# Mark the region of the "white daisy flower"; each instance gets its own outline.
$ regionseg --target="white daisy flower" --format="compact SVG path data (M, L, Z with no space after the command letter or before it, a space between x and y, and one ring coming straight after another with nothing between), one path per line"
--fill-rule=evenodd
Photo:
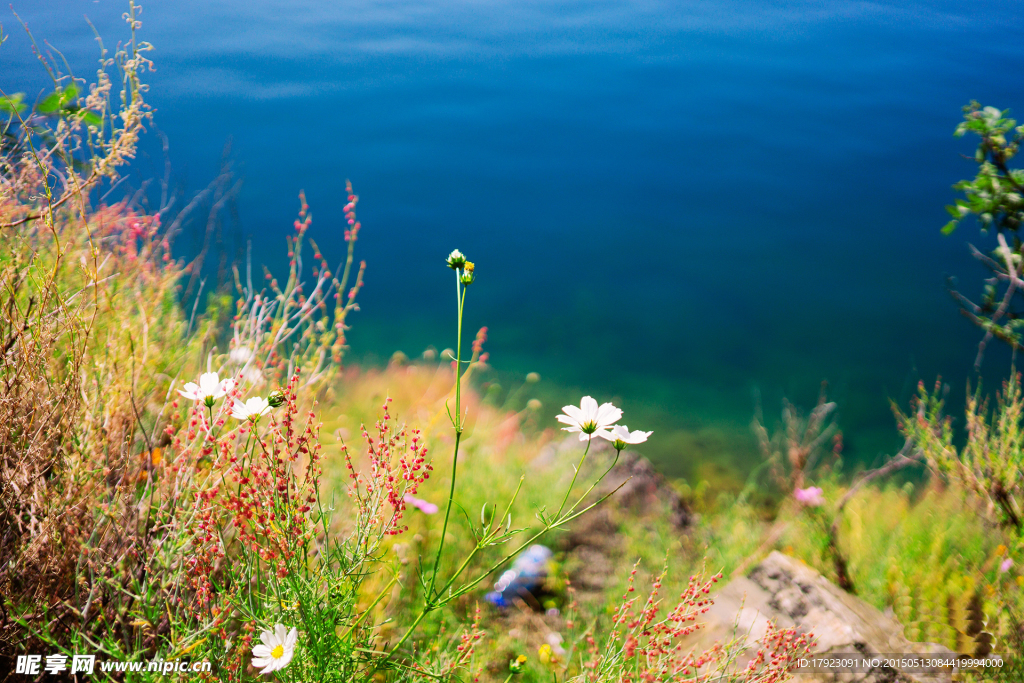
M614 425L610 431L600 432L596 435L613 442L615 449L620 451L624 449L626 445L633 445L645 442L653 432L647 432L636 430L631 432L626 425Z
M266 399L259 397L251 397L244 403L239 401L235 401L232 408L231 416L241 420L249 420L253 422L258 421L260 417L270 412L272 408Z
M562 429L571 432L580 432L580 441L586 441L596 435L606 438L605 432L622 417L622 411L610 403L604 403L599 406L596 400L589 396L583 396L580 407L572 406L563 407L563 414L556 416L558 421L569 426Z
M261 644L254 646L252 651L253 657L252 666L256 668L264 667L260 670L260 674L266 674L283 669L289 664L293 657L298 637L298 633L295 627L288 632L283 624L276 624L274 631L266 630L260 634Z
M230 351L229 358L234 364L243 365L252 357L252 350L246 346L238 346Z
M224 396L234 388L234 381L230 379L220 380L218 373L213 372L202 374L198 384L191 382L185 384L183 388L179 390L179 394L189 400L204 402L208 406L212 406L215 400Z
M257 368L253 366L249 366L243 373L243 378L249 385L255 386L262 382L263 378L262 372Z

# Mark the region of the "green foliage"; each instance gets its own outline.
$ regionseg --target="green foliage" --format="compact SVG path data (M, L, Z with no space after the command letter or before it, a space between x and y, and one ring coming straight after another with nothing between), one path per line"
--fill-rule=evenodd
M1024 126L1018 126L1015 120L1007 117L1008 110L1002 111L994 107L982 107L978 102L971 102L964 110L964 119L956 128L955 135L959 138L970 132L980 138L974 159L979 166L975 179L958 182L954 187L966 196L946 208L953 219L942 228L944 234L952 233L966 215L976 216L983 229L993 228L1016 232L1024 220L1024 170L1012 169L1007 166L1019 150L1024 133Z
M901 433L912 442L936 472L951 479L961 487L979 497L990 515L1020 532L1021 526L1021 487L1024 469L1024 405L1019 374L1015 372L1004 385L993 411L989 411L988 404L979 391L968 393L966 409L966 443L959 450L955 445L951 419L943 414L944 398L941 385L937 383L934 391L928 392L922 382L908 414L893 406Z
M965 316L986 332L980 346L975 365L980 365L987 344L993 337L1002 340L1015 349L1021 348L1024 321L1014 303L1024 295L1024 281L1021 276L1024 251L1019 232L1024 216L1024 170L1010 168L1010 163L1019 150L1024 128L1006 116L1007 112L973 102L964 109L964 119L955 130L958 137L971 132L980 138L974 159L979 168L974 179L961 181L954 187L965 195L947 208L953 219L941 229L944 234L951 234L965 217L974 216L985 233L995 227L996 246L988 255L971 246L974 257L993 274L986 282L980 299L976 302L955 290L951 291Z

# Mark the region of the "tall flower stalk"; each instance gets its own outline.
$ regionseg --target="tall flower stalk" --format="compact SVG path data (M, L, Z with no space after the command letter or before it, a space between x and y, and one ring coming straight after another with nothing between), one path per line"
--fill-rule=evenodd
M461 389L462 371L461 346L464 309L466 290L473 281L475 268L474 264L466 260L459 250L454 250L447 259L448 266L455 271L457 296L457 337L455 357L455 413L448 412L455 434L449 497L446 506L443 524L428 590L428 595L433 593L442 555L455 492L459 447L464 428L464 418L461 407Z
M447 257L447 265L455 271L457 292L457 340L453 361L455 372L455 412L446 404L451 425L455 432L450 489L440 536L429 580L422 581L423 605L418 615L388 653L388 659L401 649L428 615L456 599L472 591L500 568L551 530L564 526L599 505L621 488L622 484L588 505L582 505L587 497L611 471L626 443L640 443L650 434L638 431L626 436L610 430L621 417L622 411L609 403L600 406L590 397L584 397L580 408L570 407L558 419L569 426L566 431L581 432L581 438L588 442L583 458L574 468L574 476L554 516L542 508L536 515L542 526L524 541L470 578L464 576L480 553L486 549L506 543L526 529L513 527L512 510L526 478L522 477L500 516L496 514L499 507L486 503L481 511L479 528L470 519L471 533L477 542L446 580L439 577L446 537L457 486L458 456L465 423L461 400L461 386L464 365L474 361L462 361L461 346L466 288L475 281L475 266L457 249ZM617 452L612 464L569 506L569 500L594 435L613 441Z

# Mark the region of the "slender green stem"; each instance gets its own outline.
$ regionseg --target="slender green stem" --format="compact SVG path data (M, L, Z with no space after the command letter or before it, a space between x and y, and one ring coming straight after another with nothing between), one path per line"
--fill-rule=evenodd
M587 442L587 446L578 466L575 469L572 480L566 492L562 502L555 516L557 518L562 512L574 486L576 480L589 451L593 436L591 435Z
M456 402L455 429L457 434L461 434L463 426L461 416L461 345L463 318L463 314L465 295L465 290L461 285L461 281L459 277L459 271L456 271L457 297L458 320L457 325L456 372Z
M616 465L621 455L621 449L616 450L616 454L611 463L605 471L569 509L565 514L572 514L576 509L596 487L599 483L600 484Z
M454 497L457 468L458 452L459 444L461 437L461 433L457 431L452 464L452 471L449 498L447 503L443 525L433 568L429 591L428 592L428 600L432 597L435 584L440 564L449 519Z
M351 634L363 619L370 614L372 610L385 596L391 589L398 580L398 576L396 574L391 580L358 618L351 624L342 637L346 637Z
M458 312L457 321L456 370L456 398L455 413L453 424L456 434L456 438L453 452L449 499L446 506L445 515L426 599L428 603L433 600L435 586L443 551L447 529L454 500L457 473L458 453L463 427L461 412L461 345L465 291L461 284L460 271L456 269L457 301L457 308Z
M564 516L548 523L539 531L507 555L487 569L475 579L468 583L461 586L447 598L438 600L436 607L440 607L454 599L468 592L494 572L510 559L516 556L526 548L542 537L549 531L560 527L578 518L601 504L625 485L625 480L620 485L591 504L581 510L575 512L571 511ZM573 509L580 503L578 501Z
M448 581L438 592L439 595L445 593L465 570L479 551L484 550L497 535L497 532L491 532L481 539L474 548L467 556L459 567L451 576ZM505 520L508 516L512 506L518 496L523 484L525 477L521 477L519 484L503 514L498 520ZM508 535L511 529L504 529L504 534Z
M402 637L389 652L385 659L390 658L390 656L397 652L413 633L419 624L431 610L425 606L424 608L406 631Z

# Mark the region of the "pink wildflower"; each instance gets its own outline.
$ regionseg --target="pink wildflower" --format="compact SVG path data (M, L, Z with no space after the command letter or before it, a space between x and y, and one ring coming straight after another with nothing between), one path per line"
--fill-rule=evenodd
M794 492L794 496L798 502L809 507L818 507L824 504L823 490L819 487L809 487L805 489L796 488Z
M403 499L406 503L415 507L425 514L433 514L437 513L439 509L437 505L415 497L409 494L406 494Z

